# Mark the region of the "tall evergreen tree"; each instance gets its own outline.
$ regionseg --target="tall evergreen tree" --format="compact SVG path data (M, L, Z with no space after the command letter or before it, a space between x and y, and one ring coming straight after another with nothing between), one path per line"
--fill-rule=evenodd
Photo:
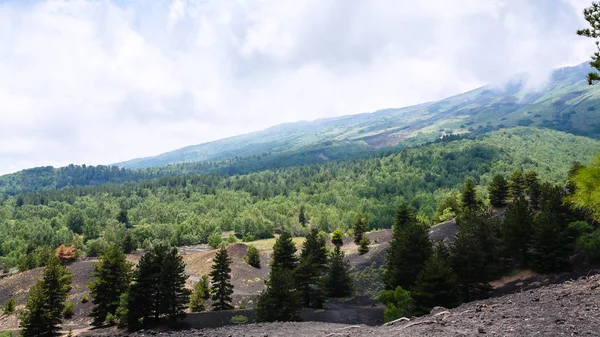
M299 217L299 222L302 226L306 226L306 225L308 221L307 217L305 213L305 208L303 204L300 208Z
M530 241L533 230L533 213L529 206L528 201L523 197L521 197L509 205L506 211L505 216L502 222L501 231L503 241L508 255L512 256L515 262L524 265L527 261L527 255L530 245Z
M259 322L291 321L298 320L297 312L301 309L301 299L300 295L296 289L295 284L294 276L292 271L283 267L276 267L271 270L269 278L266 282L266 288L261 294L257 302L256 315L256 321Z
M528 171L524 176L526 188L526 193L528 194L531 206L537 209L540 205L541 191L541 184L538 175L535 171Z
M160 287L162 290L162 295L160 313L165 315L171 319L180 318L186 315L184 310L188 307L190 291L184 287L188 277L185 272L185 264L182 257L179 253L177 249L173 247L166 256L161 268Z
M127 291L131 276L131 264L127 262L124 254L118 246L113 246L107 250L98 263L94 264L94 270L92 274L94 281L89 284L90 292L94 306L90 315L93 319L92 326L100 326L104 325L108 314L115 315L120 303L121 294Z
M363 236L359 243L358 251L360 255L363 255L369 252L370 248L369 249L370 241L366 236Z
M509 194L513 201L521 197L525 196L526 190L526 184L525 177L520 170L515 170L512 174L509 181Z
M229 257L227 251L223 246L216 254L210 275L212 282L212 290L213 310L217 311L222 310L229 310L233 309L231 296L233 293L233 286L230 281L231 279L231 270L230 265L232 261Z
M490 196L490 204L494 206L499 207L506 205L506 200L508 196L508 184L504 176L500 175L496 175L493 179L488 188Z
M569 258L573 250L573 241L567 234L567 228L564 219L551 208L547 208L535 215L535 222L534 231L532 237L532 268L537 271L545 273L552 272L561 272L571 269L571 264Z
M429 313L434 306L441 306L447 308L452 308L458 306L461 302L461 298L458 286L458 280L456 275L445 259L446 252L442 252L446 248L441 244L436 247L436 251L426 263L419 274L414 288L412 292L412 297L415 303L415 314L420 315Z
M280 267L285 268L289 270L293 270L296 266L298 260L295 254L297 250L297 248L289 232L285 231L276 239L273 249L271 268L276 268Z
M63 316L63 311L68 293L71 289L72 274L63 266L57 258L52 258L48 262L44 270L42 279L38 280L36 284L30 290L25 309L21 317L22 337L42 337L59 336L59 331Z
M324 296L321 287L321 282L327 267L327 254L325 237L321 236L316 228L313 228L307 236L302 249L299 263L296 269L296 279L298 288L301 293L303 304L306 307L321 308Z
M504 270L505 263L502 258L500 247L500 242L498 241L500 224L498 219L489 211L480 211L476 212L466 213L457 218L458 232L454 240L454 244L451 248L451 264L458 277L461 288L467 300L471 300L485 285L485 283L498 276L500 272Z
M414 214L410 208L407 203L402 203L397 209L395 214L394 223L394 229L398 229L400 230L405 228L415 223L416 221Z
M364 234L368 229L368 227L365 219L360 215L358 215L356 219L353 227L354 235L354 240L355 244L359 245L361 240L362 240Z
M386 268L383 277L386 290L394 290L399 286L405 289L410 289L413 285L424 264L430 257L432 253L432 244L430 240L427 228L415 220L411 211L406 207L402 207L397 211L396 219L397 223L394 227L390 246L387 251L386 263Z
M126 298L126 307L121 311L126 312L126 317L122 317L121 325L127 325L130 330L138 329L140 325L147 326L153 319L157 319L160 314L159 307L162 292L159 286L160 274L160 268L164 259L166 248L162 246L157 246L142 256L134 273L132 279Z
M482 205L479 199L475 188L475 184L472 179L468 179L463 186L461 193L461 205L463 210L472 211L479 209Z
M129 230L125 231L125 236L123 240L122 249L125 254L129 254L135 250L135 244L133 240L133 238Z
M328 296L333 298L346 297L352 294L353 283L349 273L350 267L349 262L345 260L345 254L337 244L329 260L328 275L325 277L324 286Z

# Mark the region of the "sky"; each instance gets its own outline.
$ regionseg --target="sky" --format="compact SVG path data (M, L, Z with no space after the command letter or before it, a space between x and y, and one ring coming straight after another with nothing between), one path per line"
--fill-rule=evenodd
M587 0L166 0L54 0L48 1L0 0L0 174L36 166L78 164L108 164L156 154L191 145L267 128L276 124L395 108L444 98L490 83L500 83L516 73L529 73L532 89L542 86L551 69L586 62L595 49L593 41L576 35L575 30L587 27L581 11L592 2Z

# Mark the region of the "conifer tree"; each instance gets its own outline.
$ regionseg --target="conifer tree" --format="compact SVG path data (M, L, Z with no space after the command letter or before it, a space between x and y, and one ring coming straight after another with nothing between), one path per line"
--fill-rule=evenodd
M135 243L133 242L133 238L129 230L127 230L124 237L123 242L122 249L125 254L129 254L133 252L135 249Z
M249 245L247 251L247 263L251 266L255 268L259 268L260 270L261 266L260 255L258 249L253 245Z
M94 271L91 273L95 280L89 284L90 292L94 306L90 315L93 319L92 326L103 326L108 314L115 315L120 303L121 294L127 291L131 276L131 264L127 262L124 254L118 246L113 246L107 250L98 263L94 264Z
M301 309L301 300L300 295L296 289L295 284L294 276L292 271L286 268L280 267L276 267L271 270L269 278L266 282L266 288L261 294L257 302L256 317L256 322L273 322L278 321L282 322L298 320L297 312Z
M166 254L166 247L162 246L157 246L142 256L134 273L130 287L126 297L126 306L121 311L126 312L126 316L121 318L121 324L127 326L130 330L134 330L138 329L140 325L145 326L153 320L158 320L160 313L160 301L162 298L162 290L159 285L160 277L160 269Z
M533 213L529 206L529 204L524 197L521 197L508 206L501 227L502 238L507 250L507 254L512 256L515 262L522 264L527 263L527 255L530 245L530 241L533 230Z
M201 282L197 282L194 286L194 288L192 293L190 297L190 302L189 307L192 312L201 312L205 310L205 290Z
M160 305L160 314L165 315L171 319L180 318L184 316L189 301L190 291L184 287L188 277L185 272L185 264L182 257L174 246L166 256L161 268L160 287L162 291L162 297Z
M525 196L526 188L526 183L525 178L523 174L520 170L515 170L511 176L509 182L509 194L512 199L515 200L521 197Z
M543 273L568 271L571 267L570 258L573 248L573 241L567 234L567 228L564 219L551 208L547 207L535 216L534 229L532 237L532 267L534 270Z
M370 248L369 249L370 241L366 236L363 236L359 243L359 246L358 251L360 255L363 255L369 252Z
M452 308L458 306L462 300L458 288L458 281L456 275L445 259L445 248L441 242L436 248L435 252L425 264L418 276L412 294L415 304L415 314L420 315L429 313L434 306L441 306L447 308Z
M66 298L71 288L72 275L60 262L57 258L51 258L46 266L44 270L42 279L38 280L34 287L30 288L29 295L24 312L21 317L22 336L27 337L40 336L44 337L57 336L62 321Z
M463 210L472 211L479 209L482 205L478 197L477 193L475 189L475 184L472 179L468 179L463 186L461 193L461 205Z
M210 299L211 295L211 290L209 276L207 275L203 275L200 279L198 283L199 287L201 287L203 295L203 297L205 301Z
M354 233L354 240L355 244L359 245L363 237L364 233L368 230L368 225L367 227L366 220L360 215L358 215L356 219L353 227Z
M500 175L496 175L493 179L488 188L490 196L490 204L494 206L499 207L506 205L506 200L508 196L508 184L504 176Z
M477 212L471 212L463 214L457 218L458 232L454 240L454 244L451 248L451 264L458 277L462 292L467 300L471 300L476 291L480 291L485 283L498 276L500 272L504 270L505 264L502 258L500 247L499 237L500 225L499 220L489 211L481 211Z
M535 171L528 171L524 177L526 188L526 192L529 196L530 203L532 207L536 208L540 207L539 206L541 195L541 188L540 179Z
M323 300L323 292L320 285L327 267L327 254L325 238L321 236L316 228L313 228L307 236L302 249L299 263L296 269L296 279L298 288L301 293L303 304L306 307L321 308Z
M399 286L405 289L410 289L413 285L417 276L424 264L430 257L432 253L432 244L430 240L427 228L416 221L413 214L410 210L407 205L402 205L398 210L396 214L396 222L393 229L392 240L387 251L387 255L385 264L386 268L383 276L384 280L385 289L390 290L394 290Z
M231 279L231 272L230 265L232 261L228 256L227 250L223 247L216 253L210 275L212 282L212 291L213 309L214 311L225 310L229 310L233 309L231 296L233 293L233 286L230 281Z
M328 273L325 279L324 286L328 296L333 298L346 297L351 295L353 286L349 271L350 267L349 262L345 260L345 254L337 244L329 260L329 264Z
M293 270L296 266L298 260L295 254L297 250L296 245L295 245L289 232L285 231L276 239L273 249L271 268L285 268L289 270Z
M333 232L331 241L334 246L343 246L343 234L342 230L338 228Z
M117 216L116 220L126 226L126 228L130 228L130 224L129 222L127 210L120 210Z
M305 208L303 204L300 208L299 217L299 222L302 226L306 226L306 225L308 221L305 212Z

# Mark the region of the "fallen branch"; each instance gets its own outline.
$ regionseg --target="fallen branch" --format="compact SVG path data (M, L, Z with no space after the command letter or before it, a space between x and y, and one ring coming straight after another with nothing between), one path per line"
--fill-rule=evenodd
M423 321L419 322L416 322L408 324L403 326L396 330L402 329L406 329L406 328L418 325L427 324L431 324L438 323L435 321Z
M411 320L405 317L401 317L401 318L395 320L384 324L384 326L389 326L393 325L398 322L405 321L409 321Z

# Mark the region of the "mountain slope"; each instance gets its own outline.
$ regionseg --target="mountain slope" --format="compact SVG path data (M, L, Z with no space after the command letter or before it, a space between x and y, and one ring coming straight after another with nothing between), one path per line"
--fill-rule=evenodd
M565 68L554 71L548 83L541 91L535 92L524 87L522 78L516 78L503 88L487 86L436 102L432 102L398 109L388 109L375 112L306 122L283 124L261 131L202 144L190 146L153 157L141 158L116 164L122 167L134 169L167 165L177 163L201 161L217 161L229 158L304 152L309 151L317 152L341 146L347 151L362 153L368 151L397 145L419 135L430 135L422 140L429 140L440 135L453 132L458 133L484 132L498 128L517 126L535 126L549 128L597 138L600 134L600 114L596 109L600 104L600 92L596 86L588 86L585 77L589 70L587 63L578 66Z

